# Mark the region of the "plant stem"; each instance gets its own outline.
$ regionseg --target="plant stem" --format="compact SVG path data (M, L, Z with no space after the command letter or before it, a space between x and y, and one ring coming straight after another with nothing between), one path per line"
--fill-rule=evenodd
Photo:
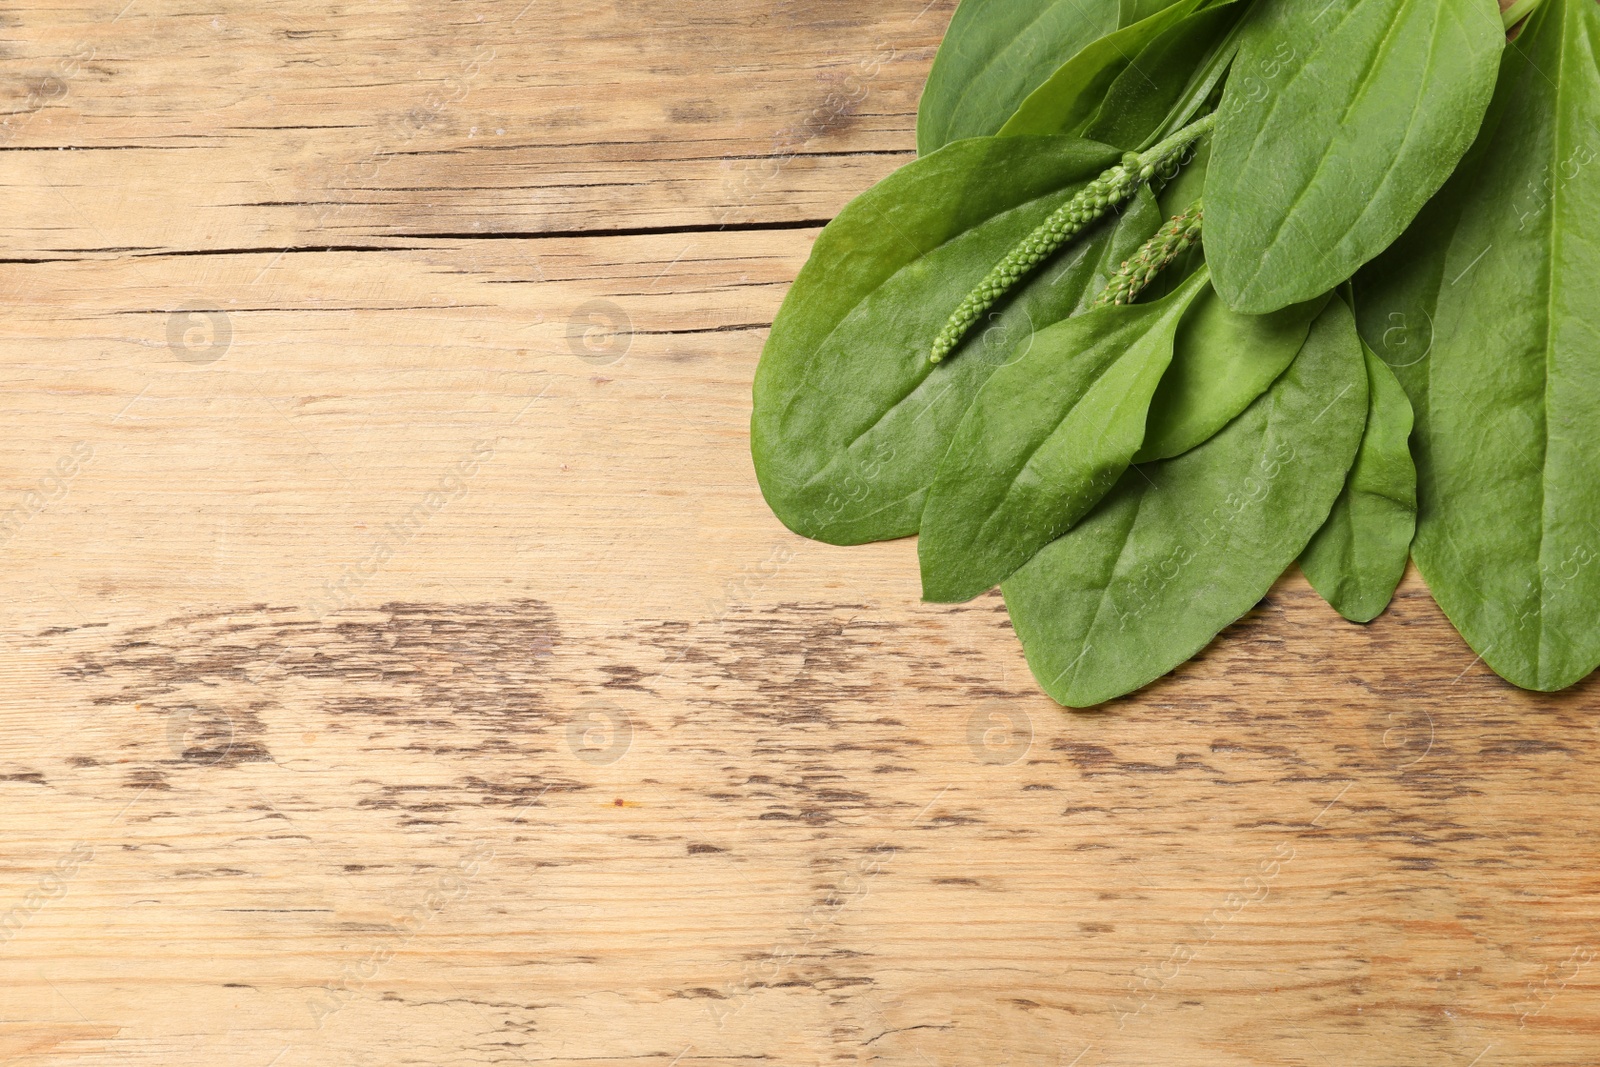
M1191 144L1215 125L1215 113L1200 118L1142 154L1128 153L1120 163L1103 172L1047 218L1005 256L953 312L932 345L929 361L936 364L952 352L977 320L1023 277L1107 212L1133 195L1140 186L1181 155Z
M1509 30L1538 7L1542 0L1516 0L1508 6L1502 6L1502 16L1504 27Z
M1114 273L1092 306L1096 308L1114 304L1121 305L1131 304L1159 273L1200 239L1203 221L1203 203L1197 199L1184 213L1175 216L1166 224Z

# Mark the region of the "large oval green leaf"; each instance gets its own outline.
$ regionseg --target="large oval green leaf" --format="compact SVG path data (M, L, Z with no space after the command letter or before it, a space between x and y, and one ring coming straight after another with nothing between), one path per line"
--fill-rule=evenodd
M1366 378L1353 318L1343 302L1334 300L1323 310L1292 367L1239 418L1201 447L1172 460L1131 468L1095 511L1001 585L1033 674L1052 697L1066 706L1087 707L1142 687L1187 660L1260 600L1326 519L1357 449L1366 413Z
M994 135L1028 95L1080 49L1118 29L1122 3L1112 0L963 0L951 21L931 69L919 105L917 128L918 153L927 155L958 139Z
M854 544L916 533L926 493L957 423L979 388L1020 339L1087 306L1107 278L1161 223L1148 191L1075 241L1026 280L943 363L929 364L928 351L951 311L1012 247L1120 155L1108 146L1066 138L988 138L963 140L903 168L852 202L823 231L776 317L755 376L751 447L761 488L777 517L799 534L833 543Z
M963 0L953 17L934 62L919 105L917 132L918 153L925 155L961 138L994 135L1032 91L1090 43L1152 15L1179 0Z
M1183 24L1206 0L1182 0L1152 15L1095 41L1065 63L1023 100L998 132L1005 136L1059 134L1081 135L1095 117L1120 75L1131 69L1148 80L1140 67L1131 67L1137 57L1168 30ZM1184 70L1170 89L1174 102L1181 93L1190 71ZM1151 91L1158 96L1164 93L1160 85L1151 80Z
M1413 422L1412 408L1393 371L1363 344L1369 387L1369 409L1361 444L1345 485L1327 520L1300 556L1300 568L1317 592L1346 619L1364 624L1379 616L1389 604L1406 567L1416 523L1416 470L1408 447Z
M1185 312L1207 282L1203 270L1172 295L1156 303L1103 307L1053 325L1029 337L1019 357L992 375L964 416L930 490L922 520L918 547L924 599L937 602L965 602L1000 583L1090 510L1125 470L1143 439L1149 402L1173 354L1174 336Z
M1232 311L1208 285L1177 331L1174 356L1150 404L1145 438L1134 460L1140 463L1175 457L1205 442L1259 397L1289 366L1305 342L1312 323L1328 301L1324 297L1265 315L1247 315Z
M1258 6L1247 27L1221 102L1206 189L1206 249L1217 289L1235 310L1264 313L1329 291L1394 241L1446 179L1474 138L1493 91L1504 37L1496 0L1278 0Z
M1523 688L1548 691L1571 685L1600 665L1600 450L1594 445L1600 421L1600 76L1600 7L1591 0L1545 0L1504 60L1496 97L1473 152L1408 233L1358 278L1357 303L1365 336L1395 370L1415 407L1419 510L1413 555L1436 600L1473 649L1502 677Z

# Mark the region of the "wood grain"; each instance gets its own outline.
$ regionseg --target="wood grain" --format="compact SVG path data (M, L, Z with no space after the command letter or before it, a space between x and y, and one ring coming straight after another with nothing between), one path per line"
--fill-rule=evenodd
M1208 652L1143 693L1093 713L1064 713L1035 689L996 595L954 608L919 604L913 543L836 550L789 535L763 506L748 460L749 383L765 332L821 221L912 154L916 94L953 5L947 0L528 3L99 7L86 1L9 12L0 59L4 326L0 615L0 1058L18 1064L734 1064L1594 1064L1600 1054L1597 685L1549 697L1512 690L1473 659L1412 574L1390 612L1367 628L1341 624L1294 573Z

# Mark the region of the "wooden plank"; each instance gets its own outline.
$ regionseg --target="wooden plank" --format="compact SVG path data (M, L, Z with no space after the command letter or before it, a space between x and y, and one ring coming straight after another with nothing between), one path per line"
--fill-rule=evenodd
M0 230L10 257L80 255L96 249L154 250L350 244L409 234L476 235L738 225L831 218L850 195L914 156L912 125L922 79L952 4L894 4L872 15L841 1L773 6L747 0L705 5L510 0L449 5L438 18L417 18L411 4L361 5L313 15L286 4L178 7L137 0L119 19L104 5L28 10L17 18L28 45L0 61L0 85L9 85L13 112L0 132L1 172L11 209Z
M919 604L914 543L832 549L787 533L763 505L748 462L749 384L765 332L816 228L723 229L725 160L805 123L829 79L886 39L897 49L853 121L820 133L744 207L763 224L819 220L905 156L917 86L951 5L796 3L673 9L630 3L449 8L164 10L143 0L123 16L89 7L19 9L1 71L17 87L93 31L107 42L61 102L38 110L0 154L15 213L3 265L0 569L0 1057L19 1064L707 1063L1104 1064L1585 1064L1598 1046L1595 682L1553 697L1521 693L1492 678L1410 575L1393 610L1368 628L1340 623L1294 573L1211 650L1143 693L1093 713L1063 713L1033 685L997 596L956 607ZM303 214L314 191L479 39L510 56L425 133L451 151L394 158L371 190L427 182L431 198L353 205L324 226ZM511 151L464 148L450 137L493 114L521 134ZM551 99L587 115L580 133L560 133ZM607 172L639 184L593 191L575 177ZM357 132L264 130L292 123L354 126ZM483 211L481 236L452 211ZM291 206L247 206L288 189Z

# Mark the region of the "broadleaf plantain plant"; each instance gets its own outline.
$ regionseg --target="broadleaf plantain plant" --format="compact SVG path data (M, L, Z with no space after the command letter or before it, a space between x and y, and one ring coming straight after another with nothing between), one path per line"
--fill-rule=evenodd
M1549 691L1574 684L1600 664L1600 9L1597 0L962 0L932 69L918 115L919 159L864 193L824 229L775 322L756 375L751 447L764 496L790 529L834 545L918 534L924 599L960 602L999 585L1036 679L1061 704L1088 707L1131 691L1176 668L1252 607L1296 558L1313 585L1343 617L1366 623L1384 612L1412 555L1443 610L1490 667L1519 686Z

